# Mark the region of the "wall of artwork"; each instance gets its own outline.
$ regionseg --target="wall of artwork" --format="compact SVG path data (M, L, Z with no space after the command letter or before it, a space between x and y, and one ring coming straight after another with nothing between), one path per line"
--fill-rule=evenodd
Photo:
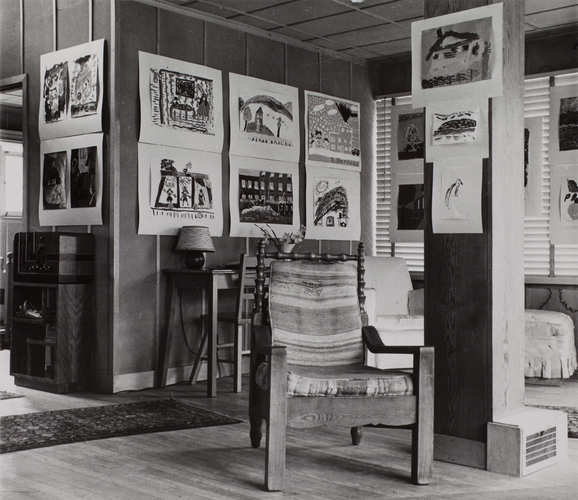
M298 199L301 222L305 223L306 179L305 156L304 89L359 102L361 106L360 136L363 166L372 165L373 105L366 69L343 61L199 20L134 2L120 2L117 11L118 40L117 107L119 126L118 149L119 153L118 188L117 198L119 218L118 261L118 320L114 345L114 372L121 385L140 384L153 378L160 336L164 328L165 314L165 284L161 274L162 269L182 266L180 259L173 251L174 237L138 235L137 196L138 174L138 145L140 122L138 91L138 50L211 67L222 71L223 85L223 108L229 111L229 80L231 72L299 88L299 125L300 135L298 172L301 180ZM237 261L248 240L250 252L254 252L257 238L223 236L214 238L216 253L206 255L210 266ZM225 111L222 169L223 235L230 235L229 176L231 169L229 127L229 112ZM187 376L192 357L188 352L181 336L176 335L169 363L169 379ZM350 241L318 241L309 239L299 246L305 251L349 252ZM362 213L371 213L372 190L370 168L361 171L359 187ZM361 238L371 245L372 222L362 219ZM187 315L196 312L187 307Z
M25 195L25 209L28 228L32 231L51 230L51 227L41 226L39 219L40 188L42 181L41 143L39 135L39 113L41 90L40 59L42 54L83 44L93 40L104 39L106 45L110 44L111 30L111 1L104 0L58 0L56 11L52 0L4 0L2 4L2 15L0 19L0 79L24 73L28 74L27 143L27 191ZM92 387L105 391L112 384L112 319L110 298L112 289L111 256L112 226L110 220L112 215L109 208L110 168L110 154L106 140L109 130L109 114L106 108L103 113L102 128L104 135L103 154L102 225L94 226L79 225L55 226L56 230L74 232L91 232L95 238L97 258L96 262L95 325L96 334L91 346L92 368L90 373ZM103 92L110 96L111 84L105 77ZM103 72L110 75L110 58L105 58ZM71 147L66 154L72 159L72 154L81 155L80 149ZM85 158L90 159L90 149L83 148L82 154L88 153ZM21 21L23 21L23 39L19 38Z

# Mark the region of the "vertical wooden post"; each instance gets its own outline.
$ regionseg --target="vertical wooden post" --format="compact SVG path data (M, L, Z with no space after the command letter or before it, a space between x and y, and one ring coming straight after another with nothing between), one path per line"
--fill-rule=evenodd
M485 468L486 424L494 419L496 414L520 406L523 395L523 373L522 369L524 330L523 317L524 281L523 270L523 90L524 35L523 26L524 4L523 0L508 0L504 5L503 45L504 63L503 72L504 96L490 99L490 157L484 161L482 188L482 215L484 232L480 234L433 234L431 223L431 196L434 165L426 163L424 173L426 196L427 225L424 236L425 268L425 329L426 345L434 345L436 354L435 392L436 396L435 421L436 442L435 453L437 459ZM425 0L424 15L428 18L495 3L491 0Z

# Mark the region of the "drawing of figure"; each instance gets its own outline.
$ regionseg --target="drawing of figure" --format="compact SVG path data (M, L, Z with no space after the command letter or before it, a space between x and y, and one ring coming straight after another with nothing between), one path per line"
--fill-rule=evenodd
M76 117L88 115L96 113L99 95L98 74L98 60L96 54L90 54L74 60L72 71L71 94L71 117Z
M66 208L67 201L65 185L66 180L67 160L66 151L61 152L49 153L44 155L43 184L43 209L61 209Z
M65 118L68 105L68 90L69 86L68 67L67 63L63 62L54 65L45 72L43 90L45 123L49 123L59 121Z
M93 145L92 147L73 149L71 153L70 194L71 202L71 208L82 207L92 207L96 206L96 170L97 148Z

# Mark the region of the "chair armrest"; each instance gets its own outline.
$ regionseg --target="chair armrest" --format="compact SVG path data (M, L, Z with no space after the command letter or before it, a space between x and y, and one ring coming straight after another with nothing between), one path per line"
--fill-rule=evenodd
M386 346L382 341L376 328L370 325L362 327L362 333L364 342L369 351L376 354L386 353L389 354L410 354L414 355L419 354L425 350L433 350L433 347L419 346Z

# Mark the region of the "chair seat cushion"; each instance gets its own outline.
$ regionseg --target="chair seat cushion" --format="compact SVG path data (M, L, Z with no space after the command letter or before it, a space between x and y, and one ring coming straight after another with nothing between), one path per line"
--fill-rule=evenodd
M385 371L366 366L356 365L317 367L309 367L288 365L288 395L293 396L388 396L413 395L413 383L411 374L399 371ZM257 385L266 391L268 387L268 366L264 361L257 369L256 378Z

